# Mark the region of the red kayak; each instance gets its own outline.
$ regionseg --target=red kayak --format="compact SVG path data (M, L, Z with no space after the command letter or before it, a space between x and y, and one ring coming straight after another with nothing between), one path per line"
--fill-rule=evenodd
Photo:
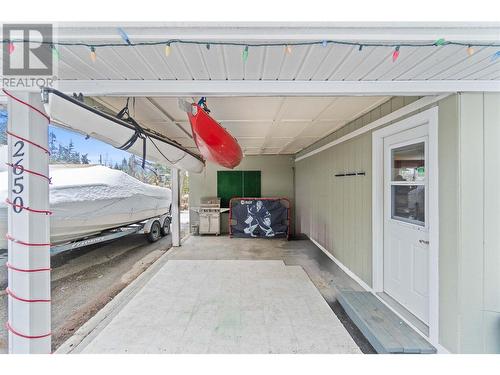
M205 159L231 169L237 166L241 161L243 156L241 148L235 138L206 112L199 104L183 102L181 107L186 110L190 122L194 140L201 154Z

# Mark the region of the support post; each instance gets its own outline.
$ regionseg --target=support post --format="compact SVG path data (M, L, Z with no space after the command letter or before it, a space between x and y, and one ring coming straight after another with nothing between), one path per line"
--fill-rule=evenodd
M49 119L44 112L40 94L21 92L11 93L17 100L9 96L8 105L9 120L8 125L8 164L8 238L8 313L9 353L51 353L50 252L49 190L49 155L47 151Z
M180 182L180 172L178 168L172 167L171 171L172 195L172 246L176 247L180 246L181 239L180 226L180 189L181 191Z

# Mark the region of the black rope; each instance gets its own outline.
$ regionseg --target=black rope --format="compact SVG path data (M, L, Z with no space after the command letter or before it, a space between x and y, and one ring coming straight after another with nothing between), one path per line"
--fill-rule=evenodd
M123 150L127 150L135 144L138 139L142 139L143 143L143 149L142 166L143 170L145 168L146 158L146 142L147 136L143 128L130 116L129 107L129 98L128 98L125 106L116 116L116 117L129 123L133 125L135 130L134 133L129 140L128 140L121 146L117 147L118 149Z
M414 48L452 45L470 47L500 47L500 43L484 43L470 42L444 41L424 42L420 43L400 42L390 42L386 43L374 42L355 42L339 40L325 40L296 42L254 43L234 42L200 41L176 39L167 39L169 40L122 43L98 43L76 42L53 42L41 41L40 44L47 44L54 47L61 46L83 46L91 48L116 47L151 46L179 44L205 45L224 46L262 47L308 46L317 45L324 46L330 44L369 47L416 47ZM7 44L13 42L19 43L31 41L24 39L4 39L0 42Z

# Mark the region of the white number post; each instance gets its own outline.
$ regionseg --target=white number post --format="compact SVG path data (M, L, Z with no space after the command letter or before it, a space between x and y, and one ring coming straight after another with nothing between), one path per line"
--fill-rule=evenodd
M47 149L48 137L48 120L45 116L40 94L17 92L10 93L18 99L9 98L8 105L9 120L8 125L8 262L8 309L9 353L51 353L50 248L49 184L48 178L49 170L49 155L43 148ZM39 110L41 114L28 106L30 105Z

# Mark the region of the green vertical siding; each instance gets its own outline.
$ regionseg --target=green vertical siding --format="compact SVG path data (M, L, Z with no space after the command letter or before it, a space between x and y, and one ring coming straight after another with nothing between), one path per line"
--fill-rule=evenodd
M500 116L500 93L466 93L451 96L439 102L439 220L440 226L439 283L439 343L451 352L500 353ZM371 231L371 131L295 163L296 177L297 230L316 240L366 283L371 285L372 260ZM298 154L300 156L359 128L379 116L384 116L416 99L394 98L368 114L363 116ZM337 171L362 169L367 172L367 176L337 179L333 176Z
M484 193L485 197L484 216L484 309L484 313L485 351L489 353L500 353L500 347L500 94L484 93L484 157L485 161L484 168Z

